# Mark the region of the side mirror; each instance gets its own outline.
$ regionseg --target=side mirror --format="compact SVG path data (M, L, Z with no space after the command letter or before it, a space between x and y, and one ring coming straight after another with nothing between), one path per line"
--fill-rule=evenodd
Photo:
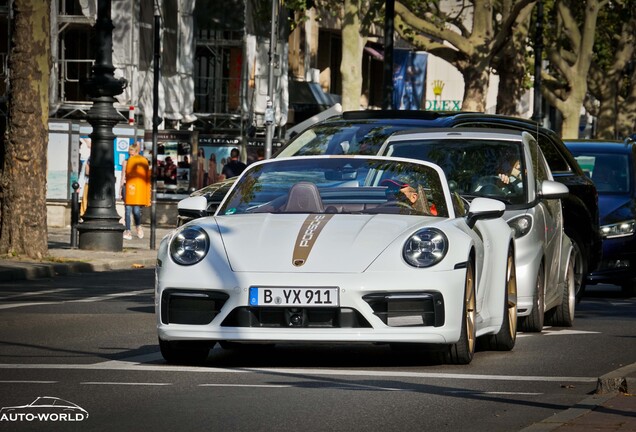
M561 183L555 181L545 180L541 183L541 188L538 194L541 199L561 199L567 197L569 193L568 187Z
M192 218L198 218L202 217L207 216L207 210L208 204L207 199L203 196L196 196L192 197L189 197L179 201L177 206L179 214L188 216Z
M488 198L483 198L479 197L472 200L467 216L467 224L472 229L478 220L493 219L502 217L505 211L505 204L501 201Z

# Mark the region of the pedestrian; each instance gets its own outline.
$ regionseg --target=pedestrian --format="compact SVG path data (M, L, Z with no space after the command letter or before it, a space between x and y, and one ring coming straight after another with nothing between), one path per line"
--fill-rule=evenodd
M166 184L177 184L177 166L171 157L167 156L165 159L164 171L165 179Z
M219 175L217 169L216 155L212 152L209 159L208 164L208 184L213 184L219 181Z
M129 146L129 157L122 165L122 195L125 205L125 230L123 235L125 240L132 240L131 225L131 213L132 213L136 230L137 237L141 240L144 236L144 232L141 223L141 206L150 206L150 167L147 159L139 154L139 143L134 143Z
M79 215L82 219L88 207L88 191L89 185L90 163L90 157L84 161L80 174L80 188L81 194L80 211Z
M79 216L82 218L88 206L88 187L90 171L90 156L91 138L80 138L80 154L81 170L80 170L78 182L80 186L79 190L80 202L80 211Z
M223 166L222 173L227 179L240 175L244 170L247 165L239 160L240 153L237 148L233 148L230 153L230 160Z
M205 156L205 148L199 148L197 154L197 190L207 185L208 170L207 163Z

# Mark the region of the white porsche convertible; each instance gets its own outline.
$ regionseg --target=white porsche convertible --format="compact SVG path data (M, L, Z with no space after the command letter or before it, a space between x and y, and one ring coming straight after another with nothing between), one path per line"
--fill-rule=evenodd
M160 242L156 272L156 314L160 350L167 361L173 363L202 363L217 342L223 347L239 344L268 344L302 342L423 344L440 347L448 363L465 364L472 360L478 337L488 349L511 350L516 342L517 302L513 232L502 217L505 207L501 201L476 197L467 209L458 195L451 193L442 169L435 164L410 159L356 156L320 156L300 158L279 158L250 165L234 185L214 216L200 218L180 227ZM206 209L206 198L192 196L178 205L193 211Z

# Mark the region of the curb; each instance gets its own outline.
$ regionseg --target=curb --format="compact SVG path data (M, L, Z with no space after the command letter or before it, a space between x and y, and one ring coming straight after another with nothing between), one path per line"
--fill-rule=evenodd
M592 411L615 397L619 394L628 392L628 385L631 389L636 388L636 378L628 377L636 375L636 363L632 363L601 376L597 381L597 387L594 394L584 399L572 407L556 414L519 431L522 432L550 432Z
M62 263L0 260L0 281L9 281L32 280L44 278L52 278L58 275L66 275L82 273L101 272L115 270L124 270L146 268L153 268L156 264L156 257L144 257L130 256L130 257L118 259L106 259L90 262L74 261L70 261Z

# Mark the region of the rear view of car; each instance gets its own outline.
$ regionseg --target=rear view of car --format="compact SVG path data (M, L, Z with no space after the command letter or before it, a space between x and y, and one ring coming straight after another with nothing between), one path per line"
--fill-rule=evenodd
M636 217L636 143L619 141L568 141L566 144L581 167L596 185L599 195L600 221L600 231L603 238L603 258L600 268L588 275L588 284L605 283L620 285L627 295L634 295L634 280L636 276L636 237L634 233Z

